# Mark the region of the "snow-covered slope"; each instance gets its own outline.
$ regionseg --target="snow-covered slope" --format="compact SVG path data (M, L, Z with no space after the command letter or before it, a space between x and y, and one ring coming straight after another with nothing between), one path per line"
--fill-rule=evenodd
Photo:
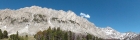
M112 28L108 26L109 27L103 28L96 27L101 30L105 33L106 33L106 36L107 34L110 38L111 39L127 39L125 38L129 39L127 38L131 39L137 36L138 34L131 32L122 33L117 31Z
M140 34L137 34L139 35L131 39L130 40L140 40ZM126 38L126 40L128 39L128 40L130 39L128 38Z
M129 36L127 35L132 35L128 33L121 33L117 31L116 31L110 27L105 28L101 28L97 27L92 23L87 20L87 19L76 15L74 12L70 11L57 10L48 8L44 8L37 6L30 6L32 7L28 7L17 9L18 10L4 9L0 10L0 29L5 30L7 30L9 34L15 34L18 30L19 34L23 35L25 34L32 35L41 30L42 32L42 30L46 30L49 27L54 28L59 27L63 30L67 31L71 31L80 34L78 33L83 34L84 34L88 33L98 37L109 39L108 38L112 39L111 38L119 39L124 38Z
M126 32L124 36L123 34L124 39L125 39L129 40L134 38L140 35L133 32L127 32L127 34Z

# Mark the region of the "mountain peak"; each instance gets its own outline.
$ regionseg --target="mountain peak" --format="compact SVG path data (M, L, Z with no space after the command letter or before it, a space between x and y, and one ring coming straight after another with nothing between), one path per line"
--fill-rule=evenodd
M106 29L111 30L113 30L113 28L112 28L108 26L107 25Z
M33 5L35 6L25 7L23 8L34 8L32 9L37 8L43 8L39 6L37 6Z
M29 7L31 8L43 8L39 6L34 6L36 5Z

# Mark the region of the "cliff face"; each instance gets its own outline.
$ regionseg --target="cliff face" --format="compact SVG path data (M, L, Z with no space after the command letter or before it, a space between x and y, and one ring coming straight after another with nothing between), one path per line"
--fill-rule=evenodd
M61 10L56 10L48 8L44 8L37 6L30 6L32 7L19 8L21 9L14 10L8 9L0 10L0 29L5 30L7 30L9 34L15 34L18 30L19 34L23 35L27 34L30 35L36 34L35 33L40 30L44 30L48 28L49 27L55 28L56 27L60 27L61 29L66 31L69 30L76 33L84 34L89 33L99 37L105 38L109 37L104 34L106 33L102 33L104 32L98 29L97 28L93 23L89 22L86 18L81 18L83 17L77 16L74 12L70 11L66 11L68 12Z

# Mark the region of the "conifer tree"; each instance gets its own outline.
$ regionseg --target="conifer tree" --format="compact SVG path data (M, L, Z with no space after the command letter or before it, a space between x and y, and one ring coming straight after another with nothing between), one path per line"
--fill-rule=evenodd
M28 35L27 36L26 34L25 39L28 40Z
M47 31L47 35L49 40L51 40L51 39L52 35L51 37L52 31L50 26Z
M4 29L3 36L4 38L8 38L8 32L5 30Z
M18 35L18 30L16 35L18 38L19 33Z
M0 28L0 39L4 38L3 37L2 30Z
M77 40L80 40L80 38L81 37L77 36Z
M64 35L65 39L64 37L64 40L68 40L68 34L67 31Z
M103 40L97 37L92 36L91 34L84 35L80 35L76 36L76 34L70 31L67 32L67 31L60 30L60 27L56 28L58 29L53 28L55 29L51 29L50 26L48 29L43 31L44 32L40 31L36 33L38 34L35 34L34 38L37 40Z
M75 34L73 32L69 31L69 36L70 40L74 40L75 38Z
M86 38L87 40L91 40L92 39L92 35L88 34L87 34Z

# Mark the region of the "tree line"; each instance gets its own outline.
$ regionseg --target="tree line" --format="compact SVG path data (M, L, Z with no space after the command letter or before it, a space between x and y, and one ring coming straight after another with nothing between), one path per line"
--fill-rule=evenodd
M34 36L35 39L38 40L104 40L101 38L97 37L90 34L84 35L80 34L76 34L70 31L64 31L59 28L61 27L56 28L52 28L50 27L46 30L37 32Z
M2 39L15 40L28 40L28 35L24 36L26 37L20 36L19 37L18 30L16 34L13 34L8 37L8 33L5 29L2 33L2 30L0 28L0 40Z
M1 28L0 30L0 39L7 38L8 38L8 32L5 30L2 32Z
M25 37L21 36L20 37L17 30L17 33L15 34L10 35L9 40L28 40L28 35L25 35Z
M73 32L69 31L65 31L60 29L60 27L56 28L52 28L50 27L46 30L42 31L38 31L34 36L35 39L38 40L103 40L103 39L95 36L87 33L86 35L81 34L77 34ZM18 31L16 32L18 33L9 35L9 38L8 36L8 32L5 30L2 32L1 28L0 31L0 40L6 38L9 40L28 40L28 35L22 36L19 35Z

